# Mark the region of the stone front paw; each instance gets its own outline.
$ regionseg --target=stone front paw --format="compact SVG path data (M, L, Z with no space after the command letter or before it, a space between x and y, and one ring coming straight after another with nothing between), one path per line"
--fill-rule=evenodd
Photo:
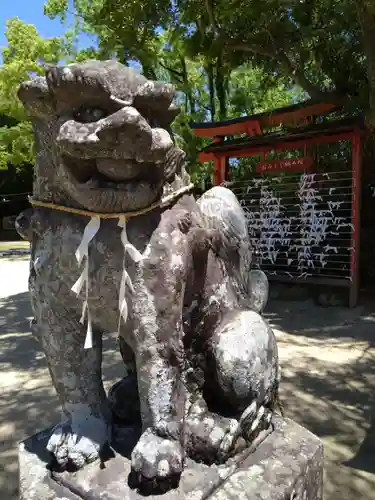
M103 420L89 415L84 421L76 422L68 422L59 424L54 428L47 444L47 450L52 453L57 463L60 467L64 467L68 465L77 468L82 468L86 463L90 463L98 458L101 450L106 443L108 443L109 431L108 424Z
M140 481L143 479L150 480L163 480L181 474L183 469L183 451L179 442L157 436L151 429L147 429L142 435L138 443L134 449L131 458L133 471L137 474Z

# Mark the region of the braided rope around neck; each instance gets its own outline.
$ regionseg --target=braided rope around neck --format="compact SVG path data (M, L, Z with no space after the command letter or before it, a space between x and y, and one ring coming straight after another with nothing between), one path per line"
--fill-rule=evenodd
M68 207L53 203L36 200L30 197L29 201L32 206L46 208L79 215L91 217L98 217L101 219L116 219L123 218L127 219L150 212L154 209L160 207L167 205L183 194L193 190L194 184L192 183L183 187L164 197L160 200L142 209L120 213L103 213Z
M119 294L119 302L118 306L119 310L118 335L120 331L121 318L126 323L128 316L128 307L125 294L125 289L127 285L131 290L133 287L130 277L126 269L125 263L126 253L130 256L134 262L138 262L142 260L142 255L128 240L126 228L126 223L129 218L144 214L149 212L156 208L165 206L171 203L180 196L192 190L194 186L192 183L179 189L164 197L160 200L143 209L121 213L102 213L67 207L57 204L35 200L30 197L29 201L32 206L47 208L64 212L90 217L90 220L86 226L83 234L81 242L75 254L79 268L84 262L84 266L80 276L71 289L78 298L83 288L85 297L83 302L80 322L82 325L87 317L87 328L84 349L90 349L93 345L93 332L91 314L89 304L89 245L99 230L100 226L100 219L119 219L118 225L121 229L121 240L124 250L124 254L123 269Z

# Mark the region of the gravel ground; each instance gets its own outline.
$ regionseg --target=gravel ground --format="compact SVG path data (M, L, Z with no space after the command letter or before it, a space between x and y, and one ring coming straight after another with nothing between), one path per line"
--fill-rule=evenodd
M311 301L294 302L270 301L266 314L278 337L283 376L281 395L287 415L308 428L323 439L326 453L325 500L375 500L375 413L374 406L375 384L375 301L365 301L356 309L333 308L327 309L315 306ZM0 386L2 397L0 403L0 499L16 500L18 496L17 442L55 423L59 417L59 406L49 376L44 357L29 331L31 313L27 291L28 261L20 259L11 261L2 258L0 262L0 348L1 371ZM104 362L104 376L107 387L123 375L123 371L114 338L107 338Z

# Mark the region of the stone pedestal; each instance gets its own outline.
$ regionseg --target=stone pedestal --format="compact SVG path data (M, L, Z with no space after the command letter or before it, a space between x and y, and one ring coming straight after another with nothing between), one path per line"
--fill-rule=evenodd
M235 498L239 500L322 500L323 464L323 445L317 437L291 420L275 417L273 421L274 430L250 450L247 450L222 466L208 466L189 461L177 489L173 489L161 495L148 495L149 499L170 500L227 500ZM83 470L73 473L64 472L51 474L46 468L48 457L45 451L45 445L50 431L40 433L21 443L19 449L20 485L20 500L138 500L145 497L131 486L129 454L138 434L136 429L127 428L121 431L120 446L114 447L121 452L114 452L114 456L102 464L96 462L86 466Z

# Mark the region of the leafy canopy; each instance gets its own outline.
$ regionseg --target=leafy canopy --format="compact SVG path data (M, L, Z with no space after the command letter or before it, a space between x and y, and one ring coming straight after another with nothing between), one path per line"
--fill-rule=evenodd
M72 39L68 34L63 38L55 38L45 39L39 36L35 26L23 23L20 19L14 18L7 21L6 26L6 37L8 42L7 46L1 49L3 62L0 68L0 117L7 117L0 121L0 168L5 169L9 163L16 165L21 165L33 163L33 142L31 124L25 115L23 107L17 96L17 91L21 83L34 75L43 75L43 64L48 63L56 63L68 55L71 47Z
M114 56L125 64L140 63L145 76L171 82L176 86L183 111L174 124L174 131L178 141L187 153L191 172L195 181L199 182L205 175L204 168L197 161L197 151L203 147L204 141L195 137L188 125L189 121L219 120L272 108L289 103L296 95L290 91L290 81L283 75L260 68L258 60L252 61L235 53L229 54L216 25L216 19L212 23L210 4L207 0L142 0L74 0L72 4L76 18L76 30L95 35L98 39L99 51L102 56ZM52 18L59 16L64 22L68 13L72 13L66 0L48 0L45 6L45 13ZM233 22L230 13L234 2L216 1L215 10L221 14L228 30ZM242 23L241 17L237 9L237 16Z

